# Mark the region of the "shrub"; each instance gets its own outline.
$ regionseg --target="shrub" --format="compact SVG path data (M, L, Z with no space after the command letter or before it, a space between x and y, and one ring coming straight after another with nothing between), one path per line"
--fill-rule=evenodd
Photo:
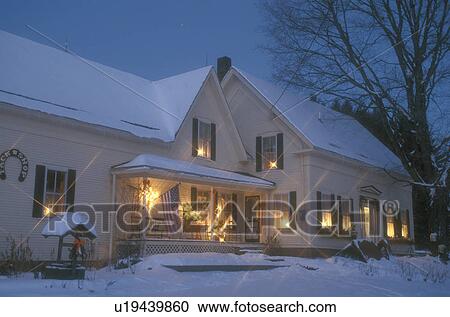
M275 233L268 239L266 244L264 248L264 253L269 254L273 253L276 250L280 248L280 242L278 236L279 235Z
M0 270L5 274L10 275L16 275L19 273L26 272L32 268L32 251L29 245L29 239L20 239L17 241L11 236L6 237L7 245L6 249L0 254L0 258L3 263L3 269Z

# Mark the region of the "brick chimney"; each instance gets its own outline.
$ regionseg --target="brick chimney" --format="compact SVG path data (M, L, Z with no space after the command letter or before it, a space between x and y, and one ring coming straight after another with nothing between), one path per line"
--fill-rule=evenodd
M227 56L222 56L224 57L219 57L217 60L217 74L220 82L222 80L227 72L228 72L232 65L231 58Z

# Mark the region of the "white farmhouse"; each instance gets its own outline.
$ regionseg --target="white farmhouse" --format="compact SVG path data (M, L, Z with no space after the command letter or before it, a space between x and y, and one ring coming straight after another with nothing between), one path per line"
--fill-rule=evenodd
M219 58L217 70L210 66L156 81L152 81L4 32L0 32L0 250L7 248L7 237L29 242L35 260L53 260L56 256L57 241L42 236L41 231L53 217L72 211L96 212L94 221L97 238L93 251L94 260L105 261L135 247L145 254L164 252L232 251L241 247L261 247L266 243L279 245L278 252L297 255L331 255L355 238L390 239L395 252L404 253L412 248L413 226L411 188L395 182L387 172L397 178L407 178L398 158L354 119L259 79L231 65L231 59Z

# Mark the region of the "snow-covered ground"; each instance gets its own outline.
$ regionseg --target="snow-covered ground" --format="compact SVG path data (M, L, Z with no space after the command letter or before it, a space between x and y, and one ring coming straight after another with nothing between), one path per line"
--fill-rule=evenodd
M0 277L0 296L450 296L450 277L448 273L448 266L442 264L430 257L419 257L415 258L399 257L390 260L372 261L368 264L342 258L314 259L291 257L271 257L260 254L247 254L243 255L205 253L201 254L177 254L157 255L145 258L143 262L136 265L133 269L112 270L107 268L87 272L87 279L81 285L76 281L41 280L33 278L32 273L16 278ZM199 264L238 264L252 265L261 264L288 265L290 266L266 271L226 272L177 272L161 265L196 265ZM266 259L284 259L279 262L271 262ZM319 269L310 270L305 267Z

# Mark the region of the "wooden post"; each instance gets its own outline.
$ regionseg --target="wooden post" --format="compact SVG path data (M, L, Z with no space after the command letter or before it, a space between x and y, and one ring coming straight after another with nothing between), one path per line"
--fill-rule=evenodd
M60 236L59 238L58 249L57 258L57 262L60 263L61 261L62 255L63 241L63 237Z
M214 189L211 185L210 190L210 203L209 214L210 212L209 219L209 224L210 240L212 239L212 235L214 220L214 211L215 207L214 205L215 201L214 196Z
M111 214L112 215L108 214L109 223L110 222L108 227L110 228L109 247L109 266L113 265L112 264L113 250L114 229L115 219L115 214L113 214L117 211L115 211ZM116 202L116 176L114 173L112 176L112 204L114 205Z

